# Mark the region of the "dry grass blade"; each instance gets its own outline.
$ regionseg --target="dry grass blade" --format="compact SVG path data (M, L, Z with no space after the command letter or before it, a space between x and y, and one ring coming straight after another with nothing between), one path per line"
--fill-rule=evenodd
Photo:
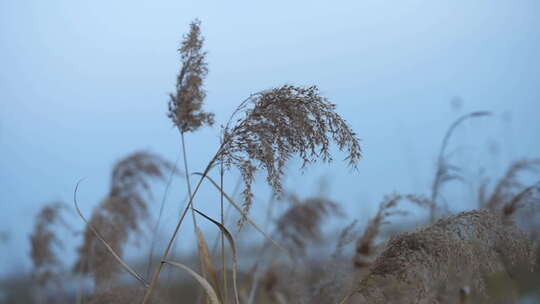
M203 213L196 209L193 210L202 216L216 225L223 233L226 237L228 241L231 248L232 253L233 265L233 285L236 303L239 304L239 298L237 284L237 253L235 243L233 238L230 232L220 223L207 216Z
M204 278L188 267L182 264L170 261L163 261L163 263L171 265L177 267L186 271L187 272L197 280L207 293L212 304L221 304L216 294L216 293L209 282Z
M149 286L145 279L140 275L121 258L108 243L92 225L88 221L84 216L81 211L78 205L77 198L77 191L79 186L82 181L82 179L77 182L74 192L74 203L76 210L78 214L88 227L94 234L103 244L120 265L130 274L142 284L146 288Z
M221 301L223 302L223 299L221 295L220 289L220 285L218 280L218 276L210 255L204 236L201 230L197 226L195 229L197 238L198 250L201 266L201 270L205 278L209 280Z
M286 251L286 250L255 223L247 214L227 193L223 191L215 181L210 177L201 173L197 172L193 173L191 174L193 174L202 176L209 180L223 195L227 200L241 215L245 217L246 221L248 222L259 232L266 238L274 245L278 248L284 251Z

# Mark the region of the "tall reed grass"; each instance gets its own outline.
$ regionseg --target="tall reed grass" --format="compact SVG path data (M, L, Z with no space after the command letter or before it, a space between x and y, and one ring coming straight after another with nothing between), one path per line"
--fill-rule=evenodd
M367 226L360 230L357 220L344 224L341 232L335 233L330 240L335 246L334 252L323 258L324 253L314 254L317 244L329 242L323 238L325 220L332 218L342 222L345 217L338 203L330 198L319 196L302 199L285 191L282 182L286 165L291 158L300 159L302 169L317 162L332 162L332 144L344 154L348 165L355 170L362 155L359 137L336 111L336 105L321 95L317 86L304 87L287 84L249 94L223 124L215 152L201 171L190 171L184 134L215 123L214 114L203 110L206 94L203 81L209 72L200 21L194 20L179 47L180 65L175 90L169 97L167 115L179 132L186 186L187 205L179 215L175 226L166 240L166 246L150 272L144 275L124 255L129 238L140 238L145 232L145 222L150 217L151 183L156 180L170 184L171 177L180 172L173 164L155 154L143 151L130 154L116 163L112 171L109 191L88 219L80 212L75 191L75 207L85 224L73 271L83 278L91 277L93 289L85 296L84 280L79 290L78 303L167 303L178 302L222 304L241 303L466 303L494 300L489 287L493 276L503 276L505 280L524 281L521 277L533 270L537 258L533 235L525 233L516 226L517 213L527 206L540 205L540 185L519 183L519 173L540 168L540 160L524 160L513 163L491 189L486 181L479 189L478 209L446 217L440 198L444 183L462 178L457 167L450 163L446 153L452 133L465 120L486 116L488 112L474 112L458 118L444 135L429 196L397 193L384 197L375 215L370 218L362 214ZM63 222L61 212L67 209L64 204L56 203L45 207L37 216L35 229L30 238L35 283L44 289L55 282L64 283L60 269L65 266L58 252L62 244L52 228ZM262 227L249 216L252 205L262 203L255 200L252 187L258 170L263 174L275 200L287 202L285 210L274 217L274 203L269 204L269 226ZM421 228L384 239L382 232L392 219L409 215L398 205L406 201L429 211L429 220ZM173 257L174 244L181 235L183 222L188 213L192 215L196 245L196 262ZM239 228L247 224L264 237L264 242L249 249L247 256L238 245L241 234L233 234L231 224L225 216L227 205L237 213ZM214 219L197 209L197 195L206 181L220 194L219 219ZM240 199L224 190L224 181L231 170L239 171L243 185ZM219 251L215 251L198 225L198 221L209 221L220 235ZM180 280L161 280L164 267L186 275ZM133 277L139 285L126 284L119 274L123 271ZM188 300L170 297L179 290L191 296ZM150 246L150 261L157 249L153 240ZM193 283L187 290L179 287L190 278ZM220 174L219 183L210 177L210 173ZM42 303L51 303L45 297L41 297Z

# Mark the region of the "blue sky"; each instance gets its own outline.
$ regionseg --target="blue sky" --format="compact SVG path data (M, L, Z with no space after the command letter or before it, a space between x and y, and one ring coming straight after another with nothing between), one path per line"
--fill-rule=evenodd
M11 233L7 249L0 252L0 270L15 265L29 267L27 236L33 226L33 218L44 203L60 199L70 204L74 185L79 178L87 177L79 196L87 215L107 192L111 165L127 154L144 148L174 161L178 154L178 134L166 117L167 94L173 90L178 64L176 49L191 20L201 18L210 71L206 84L208 95L205 108L216 113L218 123L224 121L239 102L251 93L283 84L318 85L325 96L338 105L337 109L362 138L364 153L358 172L351 172L338 161L329 166L318 166L301 175L292 162L285 186L305 197L314 192L321 178L328 180L330 196L340 202L352 217L364 218L372 214L383 194L395 191L428 194L437 151L447 126L460 115L470 111L489 110L493 116L468 122L458 129L451 144L456 151L453 161L463 166L468 179L465 185L451 187L452 209L472 208L468 203L481 167L498 176L512 159L540 156L540 17L540 2L531 0L499 1L371 1L218 1L0 1L0 161L0 230ZM217 148L218 126L187 137L191 169L201 170ZM169 200L172 207L183 195L184 187L179 181ZM456 97L462 100L460 109L451 108L451 100ZM214 199L209 187L201 199ZM231 172L230 185L235 183L236 175ZM211 215L216 209L205 206ZM175 221L172 213L167 221Z

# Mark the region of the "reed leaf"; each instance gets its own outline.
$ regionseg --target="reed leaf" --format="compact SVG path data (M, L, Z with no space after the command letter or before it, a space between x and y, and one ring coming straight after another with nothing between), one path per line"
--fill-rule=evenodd
M197 281L203 288L206 292L212 304L221 304L221 303L218 298L215 291L212 287L211 285L205 278L198 274L190 268L180 263L165 260L163 263L185 270L185 271L197 280Z
M210 282L217 294L221 301L223 302L223 298L222 298L219 285L218 276L211 257L209 253L208 247L203 234L199 227L195 228L196 233L198 248L198 252L201 265L203 276Z
M286 251L286 250L261 228L257 225L255 221L253 221L243 209L225 192L221 188L212 178L206 175L206 176L198 172L196 172L191 174L193 174L202 176L209 180L216 188L219 192L220 191L227 200L241 215L245 217L247 222L248 222L260 233L266 238L274 245L281 250Z
M226 228L225 226L209 217L200 211L196 209L193 210L217 226L223 233L226 237L228 241L231 248L232 253L233 265L233 287L235 296L235 300L237 304L239 304L239 298L237 284L237 271L238 267L237 260L237 252L234 240L230 232Z

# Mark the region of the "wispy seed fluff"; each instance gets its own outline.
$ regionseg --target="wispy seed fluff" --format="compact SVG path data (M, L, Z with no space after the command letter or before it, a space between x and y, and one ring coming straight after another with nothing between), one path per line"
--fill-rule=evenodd
M304 87L286 85L279 87L253 94L240 105L224 128L222 146L217 156L229 168L234 165L241 171L245 187L243 192L245 212L249 211L253 197L251 189L255 171L260 168L266 169L266 180L278 196L282 193L281 180L286 161L294 155L299 156L302 160L302 168L320 159L324 162L330 162L332 158L330 151L330 145L333 141L341 151L347 151L346 159L351 167L356 168L357 163L361 156L361 151L359 140L346 121L335 112L335 105L319 95L319 91L316 86ZM237 118L242 112L244 117Z
M176 90L175 94L170 94L170 98L168 106L168 116L182 133L194 131L205 124L209 125L213 125L214 121L214 114L205 112L202 109L203 102L206 96L206 93L203 87L203 81L208 72L206 60L206 52L202 51L204 39L201 35L199 19L190 24L190 31L185 36L178 51L181 55L181 68L177 77Z

